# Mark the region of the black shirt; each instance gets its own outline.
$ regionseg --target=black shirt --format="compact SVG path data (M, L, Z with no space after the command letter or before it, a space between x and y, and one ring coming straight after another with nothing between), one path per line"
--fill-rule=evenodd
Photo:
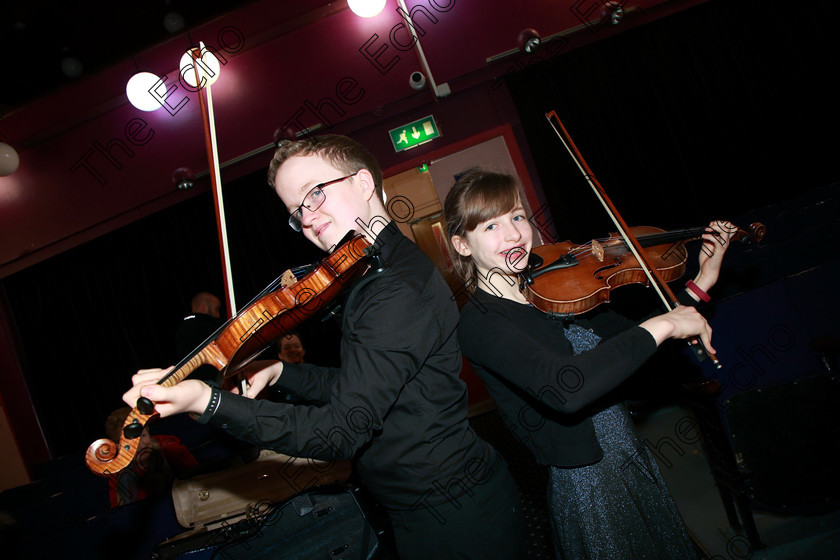
M461 348L494 399L506 424L517 439L530 448L539 463L565 467L576 467L596 462L604 456L597 440L591 418L594 411L590 406L631 375L654 353L657 347L653 336L646 330L606 308L598 308L575 320L579 326L591 330L604 339L595 349L574 355L571 343L566 339L563 321L552 319L534 307L489 294L478 288L462 310L459 331ZM689 304L694 301L683 293L679 302Z
M458 312L448 286L430 260L391 223L376 238L388 271L349 295L344 312L340 368L328 368L307 364L287 364L275 386L307 399L327 403L322 406L304 406L250 399L214 390L213 401L199 420L221 427L236 437L286 454L328 460L355 458L357 470L366 486L383 506L393 511L417 509L427 504L441 503L467 489L481 467L494 464L496 453L487 443L477 437L467 422L467 388L459 376L462 364L456 336Z
M214 333L225 323L224 319L201 313L195 313L184 318L176 331L176 351L179 360L185 358ZM219 371L211 365L201 365L187 377L200 380L212 385L219 385Z
M226 322L223 319L209 315L200 313L194 313L184 318L177 328L176 335L176 351L179 358L183 358L195 349L220 327Z

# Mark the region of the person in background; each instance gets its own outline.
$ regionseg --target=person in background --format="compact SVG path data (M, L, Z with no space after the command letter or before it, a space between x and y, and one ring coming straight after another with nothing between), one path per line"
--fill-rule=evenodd
M170 435L151 436L147 425L141 434L135 458L130 465L115 474L109 475L109 501L112 508L135 502L149 497L162 495L170 491L172 481L177 476L188 476L199 464L188 448L181 443L178 437ZM123 407L111 413L105 423L106 435L113 441L119 443L123 425L132 408Z
M195 294L191 300L191 314L185 317L180 324L176 332L176 350L180 358L185 356L192 351L224 323L221 313L221 302L217 296L207 292L200 292Z
M515 177L481 169L464 172L447 195L444 210L455 268L473 293L462 309L458 332L462 350L487 387L511 433L532 451L538 463L549 466L548 500L556 551L562 560L679 559L697 558L694 546L651 454L638 439L627 410L607 394L635 372L667 339L683 339L698 336L711 352L711 328L693 306L715 284L733 226L724 222L714 222L703 237L699 274L678 297L683 305L670 312L652 317L637 325L603 306L567 321L553 318L530 305L520 288L517 275L525 268L532 246L533 234Z
M280 340L276 343L277 355L280 360L286 363L303 363L306 352L301 340L300 336L297 332L291 331L280 338Z
M191 314L183 318L176 331L175 342L178 359L186 357L220 327L225 323L221 313L221 302L218 297L208 292L198 292L193 297L190 304ZM219 371L210 365L202 365L190 374L189 378L202 380L208 383L217 385L221 383Z

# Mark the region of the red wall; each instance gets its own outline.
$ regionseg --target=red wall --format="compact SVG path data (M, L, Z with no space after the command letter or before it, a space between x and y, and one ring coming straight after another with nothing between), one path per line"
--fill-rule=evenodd
M408 86L408 75L422 68L413 50L399 50L410 41L394 0L374 19L357 18L342 2L319 7L320 1L294 2L296 14L274 2L257 2L157 46L103 72L9 114L0 123L0 138L18 149L22 165L14 175L0 179L0 277L190 196L173 188L171 173L182 166L200 173L208 168L197 96L178 82L177 64L184 50L199 39L226 57L220 80L212 88L221 163L269 146L279 128L317 125L352 132L377 127L366 139L386 166L396 162L387 139L387 127L401 125L417 113L452 113L454 117L443 125L446 143L465 128L489 128L508 119L510 110L496 111L495 95L504 87L489 88L486 98L462 111L461 97L474 86L510 71L527 60L515 54L489 65L487 58L516 48L519 31L533 26L544 36L581 27L567 39L553 43L556 51L564 51L697 2L646 0L625 4L628 14L620 26L588 29L581 24L582 15L596 16L601 2L578 0L537 0L513 4L499 0L417 0L406 3L423 35L420 40L436 82L450 84L452 97L436 101L428 89L417 93ZM167 76L166 87L176 87L167 101L174 109L143 112L130 105L124 94L125 83L138 68ZM260 153L224 173L223 181L267 164L268 154Z

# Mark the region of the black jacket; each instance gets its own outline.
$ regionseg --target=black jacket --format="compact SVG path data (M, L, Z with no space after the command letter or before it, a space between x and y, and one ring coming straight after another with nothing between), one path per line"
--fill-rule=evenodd
M534 307L492 295L477 288L463 309L459 326L459 338L462 350L496 402L506 424L516 438L531 450L539 463L563 467L577 467L597 462L603 457L590 416L595 412L590 406L636 371L657 349L655 341L649 332L608 309L597 309L576 321L579 326L590 329L604 340L594 349L574 356L571 343L566 339L563 321L552 319ZM694 302L686 294L680 294L680 303Z
M222 428L238 438L294 456L331 460L355 458L357 470L366 486L383 506L391 510L417 509L423 503L441 503L468 486L477 469L494 463L497 454L487 443L477 437L467 422L467 388L459 376L462 365L456 334L458 312L448 286L430 260L391 223L378 234L377 242L388 271L350 295L344 311L340 368L328 368L307 364L286 364L276 386L304 398L327 403L322 406L305 406L246 399L229 393L219 393L216 407L210 406L199 420Z

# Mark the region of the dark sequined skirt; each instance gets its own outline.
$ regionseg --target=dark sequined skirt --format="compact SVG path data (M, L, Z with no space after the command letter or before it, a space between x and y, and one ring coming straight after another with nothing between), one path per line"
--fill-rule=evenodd
M550 468L548 493L555 543L559 558L563 560L622 560L656 559L671 560L696 559L697 555L674 502L650 453L638 439L631 419L624 405L616 405L592 416L598 440L604 452L604 458L596 464L577 468Z

